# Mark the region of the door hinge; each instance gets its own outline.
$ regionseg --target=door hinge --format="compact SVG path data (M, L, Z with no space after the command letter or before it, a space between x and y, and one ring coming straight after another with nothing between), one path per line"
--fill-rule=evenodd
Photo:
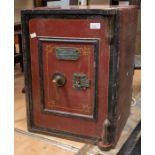
M99 141L98 146L99 146L101 150L105 150L105 151L109 150L112 146L110 138L111 138L110 131L111 124L109 120L110 119L106 119L103 124L103 134L101 138L101 141Z

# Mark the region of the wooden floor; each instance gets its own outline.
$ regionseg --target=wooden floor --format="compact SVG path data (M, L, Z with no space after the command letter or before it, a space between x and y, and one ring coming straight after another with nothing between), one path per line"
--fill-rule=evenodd
M103 154L111 155L115 155L126 140L139 120L140 120L140 86L141 80L140 75L140 71L136 71L134 75L134 84L133 86L134 90L133 95L135 99L137 102L136 104L132 104L131 109L131 114L119 141L115 149L110 150L110 151L105 153L99 150L98 147L89 145L87 144L54 137L31 133L27 131L26 118L25 96L21 91L24 86L24 77L19 68L19 66L16 66L15 69L15 107L14 105L15 114L14 118L15 120L14 124L15 130L15 155L76 155L74 154L80 155L84 155L88 154L93 155Z

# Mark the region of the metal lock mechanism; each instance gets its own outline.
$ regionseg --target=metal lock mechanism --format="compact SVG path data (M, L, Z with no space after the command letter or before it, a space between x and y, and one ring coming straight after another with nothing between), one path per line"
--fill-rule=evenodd
M84 74L78 73L74 73L73 76L73 87L77 89L83 89L84 90L90 87L90 80L88 80L87 76Z

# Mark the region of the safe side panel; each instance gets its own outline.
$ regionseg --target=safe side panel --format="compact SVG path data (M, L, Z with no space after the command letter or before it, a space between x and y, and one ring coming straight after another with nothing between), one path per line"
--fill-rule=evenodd
M32 120L34 129L36 128L47 131L58 132L65 132L74 134L87 136L94 137L100 137L103 133L103 123L107 115L108 91L109 69L109 44L107 35L108 29L108 19L31 19L29 23L29 30L30 34L35 33L37 37L31 38L30 39L31 64L32 77L33 109L33 116ZM76 38L81 39L79 38L86 39L84 38L99 39L98 56L98 74L96 83L98 83L97 103L95 108L97 109L97 114L95 120L89 120L82 118L76 118L69 116L62 116L46 113L46 114L42 111L40 93L41 95L40 86L40 80L39 67L40 63L38 62L39 58L38 51L38 41L39 37L45 37L68 38ZM101 23L101 29L95 30L90 29L90 22ZM89 100L92 101L92 95ZM91 64L89 67L92 68Z
M119 46L120 52L119 65L118 84L118 93L117 91L118 98L117 105L118 103L117 110L117 118L115 140L117 141L126 122L130 113L130 109L132 97L132 84L134 69L134 61L135 47L136 37L137 17L137 8L131 8L124 10L123 8L120 12L120 30L119 36L120 42Z

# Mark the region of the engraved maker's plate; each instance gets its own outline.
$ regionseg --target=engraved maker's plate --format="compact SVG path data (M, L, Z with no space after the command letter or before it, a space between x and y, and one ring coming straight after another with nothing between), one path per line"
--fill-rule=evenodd
M77 48L57 48L55 49L56 57L57 59L62 60L78 60L80 56L80 55Z

